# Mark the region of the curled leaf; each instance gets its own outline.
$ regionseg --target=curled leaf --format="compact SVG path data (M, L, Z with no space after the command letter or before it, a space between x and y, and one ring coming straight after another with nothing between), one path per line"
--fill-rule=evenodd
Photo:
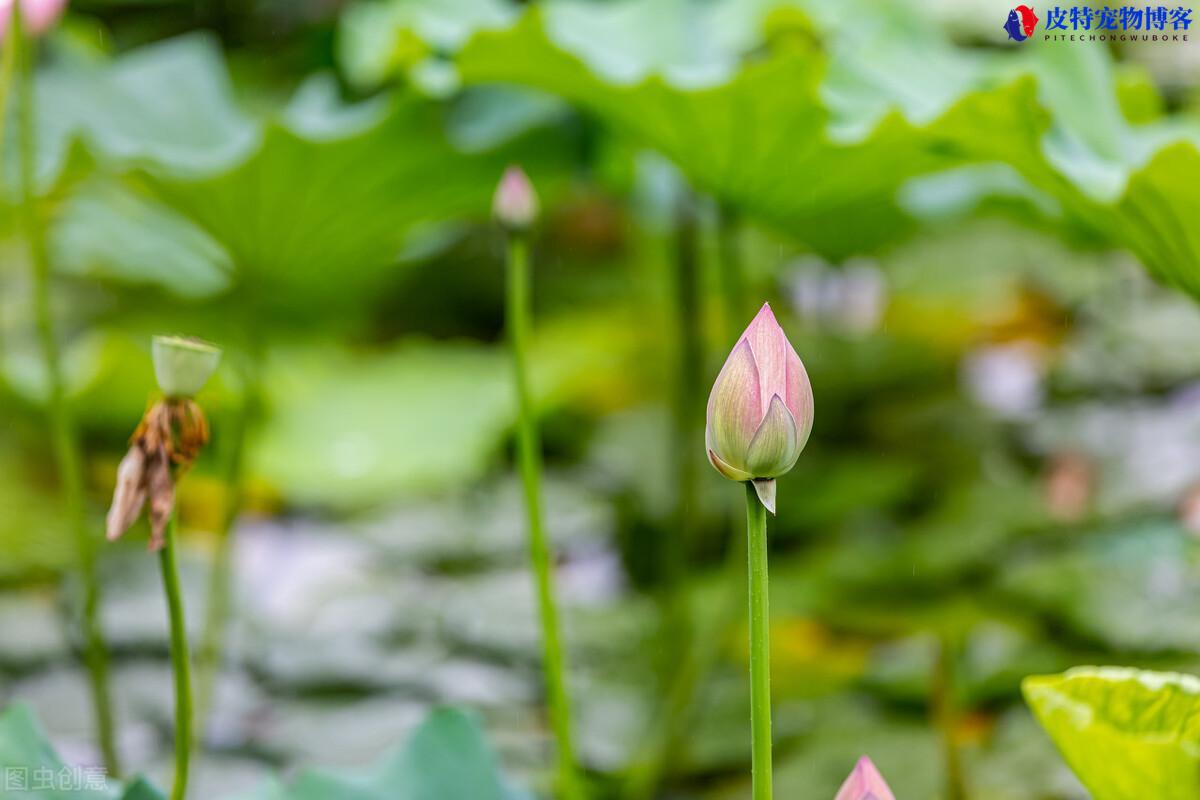
M119 466L113 501L107 518L106 535L110 541L117 539L136 521L144 505L148 505L151 534L149 549L156 552L165 545L166 526L173 512L175 497L174 486L178 473L190 467L209 437L208 424L200 407L190 399L173 397L156 401L144 415L131 439L131 447Z
M122 460L118 468L112 504L106 518L106 538L113 542L132 526L140 514L146 498L145 479L145 452L135 443Z
M174 508L174 483L171 473L170 462L164 450L160 449L157 453L152 454L147 462L146 475L146 482L151 532L148 548L152 551L160 550L165 544L165 535L166 527Z

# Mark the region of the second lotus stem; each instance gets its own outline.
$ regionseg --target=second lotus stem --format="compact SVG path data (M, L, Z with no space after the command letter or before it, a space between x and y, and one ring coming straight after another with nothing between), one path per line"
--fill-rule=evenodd
M32 39L25 35L21 17L21 3L11 3L12 22L8 37L13 53L4 57L15 62L19 124L20 204L22 224L27 238L32 269L33 311L46 370L48 387L48 417L54 457L62 485L64 511L74 532L83 595L81 620L82 656L89 678L98 743L109 774L115 777L120 773L108 676L108 655L99 620L100 593L96 547L87 525L82 457L74 425L67 402L56 330L51 307L50 288L51 271L44 224L39 212L35 183L36 143Z
M244 472L245 454L252 420L261 401L261 387L262 353L253 347L256 337L250 338L252 351L242 362L243 399L228 428L226 439L230 442L225 482L230 494L217 533L217 545L210 569L205 613L196 660L197 673L195 710L202 732L211 707L224 660L225 644L233 597L235 533L234 528L245 499Z
M506 296L506 322L514 369L514 378L518 402L517 453L527 514L530 562L534 578L542 631L544 668L549 713L557 745L557 779L559 794L565 800L579 800L585 796L575 761L569 695L567 687L550 549L543 525L541 498L541 449L529 384L527 359L530 327L530 274L528 242L524 233L511 232L508 238Z
M961 647L958 636L951 632L944 631L939 634L937 658L933 684L932 709L936 726L940 733L943 747L946 796L947 800L967 800L966 779L958 747L956 731L959 712L958 701L957 670Z

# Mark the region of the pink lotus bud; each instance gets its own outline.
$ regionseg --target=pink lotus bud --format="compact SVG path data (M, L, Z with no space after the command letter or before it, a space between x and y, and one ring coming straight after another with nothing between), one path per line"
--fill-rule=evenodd
M706 444L710 461L721 474L735 481L752 480L764 505L775 513L775 478L788 472L795 464L808 439L812 427L814 403L811 385L803 364L776 320L768 303L761 310L741 336L716 379L709 398L707 411Z
M497 221L508 230L516 232L527 231L536 221L539 211L538 198L526 174L520 167L510 166L505 172L496 190L493 203L493 213Z
M895 800L894 795L873 763L868 757L862 756L855 767L840 789L834 800Z
M67 4L67 0L20 0L20 12L22 16L22 27L27 35L37 36L48 30L62 15ZM6 35L12 19L13 0L0 0L0 39Z

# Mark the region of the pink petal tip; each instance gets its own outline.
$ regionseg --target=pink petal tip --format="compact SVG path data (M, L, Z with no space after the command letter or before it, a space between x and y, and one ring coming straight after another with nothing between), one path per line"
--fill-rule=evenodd
M834 800L895 800L894 795L873 763L867 756L862 756L836 796Z

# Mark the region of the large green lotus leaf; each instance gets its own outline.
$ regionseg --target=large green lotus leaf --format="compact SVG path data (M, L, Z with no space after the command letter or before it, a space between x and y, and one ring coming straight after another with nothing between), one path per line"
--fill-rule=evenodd
M977 155L1002 160L1014 167L1031 185L1057 200L1065 217L1081 224L1096 241L1130 249L1155 276L1200 297L1200 237L1193 224L1200 206L1200 128L1176 119L1164 119L1141 125L1130 124L1122 113L1117 80L1111 59L1101 48L1038 48L1028 56L1027 69L1037 77L1040 102L1053 111L1054 124L1045 136L1030 135L1029 131L999 129L991 139L980 135Z
M555 144L535 135L483 153L464 153L447 140L443 110L410 94L348 109L320 100L329 90L304 90L285 118L268 122L259 144L250 157L225 170L197 173L169 168L148 169L146 179L160 199L220 243L233 261L237 280L251 303L291 312L335 309L339 303L367 297L393 272L404 245L415 231L462 217L484 218L497 177L509 161L525 162L536 182L564 151L564 143Z
M655 0L651 2L586 3L553 3L556 31L567 48L595 60L619 76L642 73L655 68L669 68L695 76L713 77L735 66L741 55L761 42L763 9L778 3L774 0L720 0L698 4L689 0ZM351 81L367 89L405 72L417 79L434 68L426 56L454 54L478 31L508 28L517 15L518 6L498 0L387 0L383 2L356 2L343 14L338 34L338 57L344 72Z
M800 4L816 23L828 54L796 46L768 46L768 56L731 69L731 60L755 38L712 36L704 24L692 31L674 5L630 2L600 7L561 1L528 13L506 31L480 31L460 52L456 60L465 81L515 83L556 93L670 157L700 187L788 231L830 256L865 249L907 228L910 218L896 207L896 192L907 180L958 167L990 165L967 176L978 194L1010 195L1029 201L1022 212L1045 214L1085 231L1097 243L1128 248L1157 276L1200 297L1200 248L1191 221L1200 207L1200 131L1178 120L1163 119L1136 126L1126 121L1110 56L1095 48L1031 48L1015 57L982 56L958 50L907 14L877 4L812 2ZM674 31L657 53L647 53L640 30ZM776 8L766 23L804 38L803 24L770 22L788 14ZM695 35L689 51L670 46L675 32ZM750 3L736 19L762 19L762 8ZM655 14L666 17L659 29L645 24ZM996 180L996 165L1012 169ZM716 3L703 21L725 6ZM969 206L973 192L959 193Z
M1026 699L1072 769L1097 800L1193 800L1200 795L1200 678L1173 673L1156 673L1116 667L1078 667L1060 675L1028 677L1022 686Z
M51 243L68 271L131 282L156 284L184 297L204 296L227 286L247 289L246 303L303 316L362 299L388 278L414 234L467 217L485 218L493 188L507 163L523 162L543 192L553 191L552 175L561 175L568 142L520 127L484 148L460 148L446 135L447 110L409 91L354 105L340 103L333 79L321 75L305 83L287 107L254 120L236 108L219 48L207 37L189 36L139 49L88 69L73 67L47 72L42 81L44 180L60 174L69 144L78 143L104 171L130 172L125 186L90 188L58 210ZM114 259L114 242L131 258Z
M203 169L226 164L248 152L257 137L257 126L233 104L230 84L214 40L200 33L142 47L110 62L84 63L69 61L37 73L37 158L34 176L42 193L57 183L70 162L72 144L80 142L97 157L133 163L144 160ZM4 159L6 176L18 175L14 113L8 115L10 134L5 137ZM14 196L11 185L5 194Z
M482 28L506 27L514 15L514 7L503 0L390 0L386 2L359 2L351 5L343 14L338 32L336 47L339 61L350 82L363 89L374 88L400 71L416 66L432 50L452 50L462 45L473 32Z
M359 774L313 769L303 772L288 786L273 785L252 796L256 800L454 800L527 800L529 795L507 784L475 718L457 709L444 708L433 711L397 753Z
M818 249L835 256L866 248L903 230L910 219L895 204L896 191L908 178L961 163L970 156L969 139L984 130L1023 128L1042 123L1041 114L1029 114L1034 105L1032 81L1019 80L994 89L964 95L928 123L914 124L897 110L883 115L864 140L837 139L830 130L831 117L821 98L821 83L827 58L812 47L787 47L732 72L720 61L713 66L647 72L635 58L636 69L624 74L593 53L587 60L562 43L563 32L577 29L562 22L564 10L579 13L573 5L555 4L542 11L531 10L506 31L481 31L458 53L457 66L467 83L513 83L552 92L595 114L670 158L699 186L796 235Z
M82 185L69 195L54 217L49 234L52 264L61 274L126 285L156 287L186 299L209 297L222 292L230 286L233 270L232 259L224 248L198 226L160 202L112 181L92 180Z
M0 772L5 798L35 798L42 800L163 800L165 796L145 780L137 778L123 790L117 783L105 779L102 772L97 775L85 768L66 764L57 754L28 708L22 705L12 705L0 715ZM98 781L105 788L93 788Z
M1177 142L1157 152L1145 166L1132 174L1117 209L1114 221L1120 221L1127 245L1158 278L1187 292L1194 298L1200 299L1200 230L1196 223L1200 216L1200 148L1188 142Z
M1098 245L1127 248L1157 277L1200 297L1200 243L1191 223L1200 208L1200 128L1182 120L1165 118L1138 125L1128 122L1122 110L1118 79L1110 56L1102 48L1028 48L1019 59L994 63L985 71L996 80L1034 81L1037 96L1020 114L992 119L992 124L977 123L949 136L944 145L959 150L967 162L989 164L997 161L1014 171L1026 187L1013 187L1003 182L983 189L983 193L1024 195L1032 201L1026 208L1064 224ZM1041 115L1048 116L1050 125L1037 121ZM995 173L976 173L991 180Z

